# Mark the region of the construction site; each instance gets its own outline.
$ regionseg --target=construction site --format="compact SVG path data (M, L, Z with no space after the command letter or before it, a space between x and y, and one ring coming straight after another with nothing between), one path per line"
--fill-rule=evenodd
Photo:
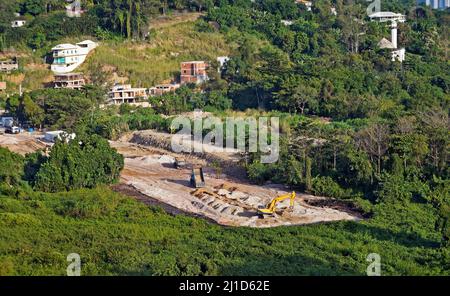
M110 141L111 146L124 156L124 165L119 184L113 185L112 189L136 199L146 204L160 206L170 214L183 214L203 218L211 222L226 226L270 227L328 222L343 220L363 220L362 214L349 203L328 198L309 195L293 191L284 186L275 184L255 185L247 181L244 169L238 164L240 156L236 153L213 153L182 154L172 152L170 148L170 134L162 133L151 130L128 133L116 141ZM44 150L50 146L39 134L24 133L17 135L0 135L0 145L23 155L38 150Z
M113 187L116 191L133 196L144 203L152 205L159 204L167 211L176 214L180 213L205 218L210 221L221 225L232 226L263 227L273 227L285 225L297 225L344 220L359 220L363 218L360 212L349 203L328 198L293 192L284 186L275 184L259 185L252 184L246 180L245 173L237 163L239 155L228 153L177 154L170 151L170 134L147 130L129 133L118 140L109 142L125 157L125 166L121 174L120 184Z

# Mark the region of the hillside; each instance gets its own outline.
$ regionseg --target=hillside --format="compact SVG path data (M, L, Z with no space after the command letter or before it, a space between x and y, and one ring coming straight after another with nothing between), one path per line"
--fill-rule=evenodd
M291 0L165 0L82 0L77 18L65 9L66 0L6 0L0 2L0 57L19 57L20 69L2 73L0 79L7 81L7 89L0 94L0 108L5 115L0 142L0 275L65 275L68 253L76 252L82 257L82 275L450 275L450 64L448 58L450 10L415 5L413 0L383 1L383 16L369 14L367 1L317 0L308 5ZM56 44L78 42L88 38L100 44L75 71L85 73L87 84L66 81L59 89L48 85L53 76L45 62ZM181 61L196 61L184 64L180 84L151 90L115 88L113 100L106 100L109 87L116 82L147 88L179 79ZM85 57L86 50L66 47L59 62L69 68ZM181 152L174 149L174 133L192 137ZM235 127L231 119L246 119L248 126ZM217 72L217 56L229 57ZM268 134L262 122L272 118ZM16 27L17 17L26 22Z
M101 69L111 82L118 81L128 81L137 86L150 87L156 84L178 79L181 61L196 60L202 60L215 61L218 56L227 56L238 46L227 39L225 35L218 32L199 32L195 27L195 20L201 15L197 13L187 13L179 15L162 17L154 21L154 25L150 23L151 35L148 41L135 42L122 40L116 41L106 40L100 42L100 46L91 54L87 60L79 69L89 78L92 73ZM32 91L46 86L54 80L48 64L43 63L43 59L39 55L45 53L41 50L35 53L24 48L17 51L3 52L3 58L18 56L21 67L20 72L9 75L1 74L0 78L8 82L9 92L17 92L21 82L24 91ZM81 36L77 38L64 38L54 42L51 46L61 43L75 43L85 39L97 39L91 36Z
M114 72L119 76L129 77L129 81L134 85L149 87L159 83L168 82L173 79L177 79L180 71L180 65L181 61L198 60L216 61L217 56L229 55L236 46L226 40L224 35L217 32L198 32L195 28L195 22L188 19L197 16L188 14L186 18L176 18L152 29L149 42L119 42L103 41L80 70L89 73L89 69L96 65L100 65L108 72Z

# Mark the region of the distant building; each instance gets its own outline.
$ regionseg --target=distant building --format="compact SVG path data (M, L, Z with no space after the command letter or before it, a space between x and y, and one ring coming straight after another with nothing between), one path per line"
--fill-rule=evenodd
M68 73L64 74L56 74L54 77L54 88L59 88L74 89L79 90L83 88L85 84L85 80L83 74L81 73Z
M228 56L220 56L216 58L218 59L217 60L219 64L218 69L219 74L225 65L230 59Z
M81 4L79 0L75 0L66 6L66 15L69 17L81 17L81 15L86 11L82 10Z
M51 143L55 143L57 139L60 140L61 140L64 138L66 142L75 139L76 135L73 133L70 134L64 131L63 131L57 130L59 131L52 131L46 132L44 136L44 140Z
M14 118L12 117L1 117L0 120L0 126L6 127L13 126L14 124Z
M405 60L405 56L406 52L405 48L402 48L392 51L392 57L391 55L392 61L396 61L403 62Z
M337 16L337 11L336 7L331 7L330 10L331 14Z
M386 22L390 22L391 34L391 40L385 39L387 38L382 38L378 44L379 49L387 49L391 50L391 60L396 61L403 62L405 59L405 55L406 53L405 48L398 48L398 31L397 22L406 22L406 16L399 13L387 12L377 12L369 15L370 21Z
M208 77L206 72L207 66L208 66L206 62L202 61L191 61L187 62L182 62L181 65L181 71L180 82L181 84L192 83L199 84L204 82L208 80Z
M385 11L379 11L381 12L376 12L370 15L369 16L369 17L371 21L385 22L391 22L393 21L398 22L402 22L402 23L406 21L406 16L400 13L389 12Z
M433 9L443 9L450 8L450 0L417 0L417 4L419 5L424 4L427 6L429 6Z
M73 71L84 62L89 52L97 47L97 43L89 40L84 41L76 44L77 45L67 44L60 44L52 48L53 56L54 60L51 66L52 71L59 74L64 73L69 73Z
M304 0L295 0L296 3L305 5L307 9L307 11L311 11L312 9L312 1Z
M108 104L112 104L117 105L125 103L137 103L144 100L149 99L145 88L133 88L128 84L122 85L116 84L108 93Z
M395 49L396 47L394 46L392 42L385 38L382 38L378 44L377 44L379 48L384 49Z
M173 92L180 87L180 84L161 84L153 87L149 88L149 95L152 96L160 96L165 93Z
M2 60L0 60L0 72L10 72L16 70L20 69L19 68L18 62L16 58L12 58L14 59Z
M294 22L295 21L289 20L281 20L281 23L286 26L291 26Z
M22 27L26 24L26 20L15 20L11 22L11 27L14 28Z

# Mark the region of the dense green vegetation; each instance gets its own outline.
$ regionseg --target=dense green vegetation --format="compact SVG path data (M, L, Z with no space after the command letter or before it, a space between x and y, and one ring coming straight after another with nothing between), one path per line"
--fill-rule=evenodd
M64 90L38 90L10 97L2 103L10 114L31 125L76 131L85 147L75 141L58 143L48 158L34 153L24 158L0 148L0 274L65 274L66 254L78 251L84 261L83 274L364 274L367 254L374 252L381 254L383 274L450 274L450 233L449 134L450 64L448 59L449 13L422 8L411 10L411 1L388 1L383 8L407 14L408 22L399 25L399 43L407 49L406 62L391 62L390 52L377 48L378 40L390 35L388 24L369 22L365 14L365 1L317 0L311 12L290 0L150 1L81 1L88 12L78 19L68 19L61 10L61 1L8 0L0 3L0 50L9 47L37 49L37 55L45 55L51 43L81 35L97 36L111 46L101 49L86 65L94 84L81 92ZM249 154L244 165L252 182L263 184L268 181L287 184L296 190L353 201L371 217L365 221L270 229L224 228L193 218L181 216L173 217L156 208L150 208L112 192L102 185L114 182L124 162L101 138L116 139L125 131L151 128L170 131L171 116L200 108L224 117L229 115L278 116L282 133L279 162L272 164L262 164L258 153ZM112 66L136 84L155 83L174 75L180 59L210 59L225 53L232 58L218 74L214 62L210 70L210 81L199 88L184 86L174 93L150 99L153 109L124 106L101 109L97 107L104 102L105 74L102 65ZM167 36L155 33L148 25L157 15L185 8L203 11L205 16L194 22L174 26ZM12 30L8 24L14 11L20 11L30 21L26 27ZM161 71L147 70L148 64L138 62L155 56ZM281 20L292 20L292 25L285 25Z
M294 274L317 275L364 275L367 266L366 257L371 252L381 253L383 274L412 275L450 274L450 253L448 248L440 247L441 237L435 226L436 218L434 209L430 205L419 203L409 203L401 205L390 205L380 204L372 207L375 214L370 220L361 222L341 222L329 224L269 229L227 228L209 224L205 221L180 215L173 217L156 208L150 208L129 198L120 196L103 186L90 191L86 189L54 194L34 192L25 188L1 186L0 199L0 275L42 275L53 274L64 275L67 267L66 257L69 253L78 252L82 259L82 275L106 274L137 275L290 275Z

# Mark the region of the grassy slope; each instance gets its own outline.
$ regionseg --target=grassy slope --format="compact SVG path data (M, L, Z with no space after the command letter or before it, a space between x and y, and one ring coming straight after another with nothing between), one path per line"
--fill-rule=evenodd
M201 219L179 216L173 217L156 208L150 208L129 198L125 198L104 188L94 190L84 190L58 194L16 193L10 192L7 196L18 196L14 198L0 195L0 275L15 274L25 275L64 274L67 266L66 257L71 252L80 253L82 260L82 274L143 274L152 275L245 274L249 275L262 274L281 275L286 274L327 275L364 274L367 266L366 255L373 252L381 254L383 274L450 274L448 249L439 249L439 235L434 230L434 217L432 209L422 204L412 204L407 211L402 207L382 211L371 220L358 223L350 222L294 227L283 227L271 229L227 228L209 224Z
M43 59L39 57L37 53L33 54L29 49L20 49L15 53L9 53L2 57L7 58L14 56L19 56L19 62L20 70L9 74L4 73L0 74L0 81L7 81L7 93L17 93L19 90L19 85L22 84L23 90L26 91L42 88L45 84L53 80L53 76L48 64L44 64Z
M93 63L97 63L108 66L116 71L119 76L129 77L131 83L138 86L149 87L176 78L180 70L180 62L191 60L204 60L215 61L217 56L228 55L233 48L233 44L227 43L223 35L219 33L212 33L196 32L194 29L194 22L190 20L171 23L166 24L168 25L154 28L154 33L148 43L120 42L107 41L101 44L87 62L80 69L89 72L89 65Z
M148 42L124 42L105 41L90 55L85 63L77 70L86 73L89 77L91 64L99 64L123 77L127 77L131 83L137 86L150 87L156 84L169 81L179 74L181 61L194 60L200 59L214 61L217 56L229 55L235 45L226 41L224 36L218 32L210 33L197 32L194 28L194 21L199 15L195 13L190 13L182 16L169 17L164 20L157 19L157 23L151 25L153 34ZM9 89L17 93L21 81L25 90L34 90L44 87L45 83L52 81L52 74L48 65L44 64L41 57L55 44L46 48L34 53L27 49L23 48L12 54L21 56L21 65L23 65L23 72L11 75L1 75L0 79L7 80ZM57 43L75 43L85 39L94 39L86 35L78 38L68 38L62 39Z

